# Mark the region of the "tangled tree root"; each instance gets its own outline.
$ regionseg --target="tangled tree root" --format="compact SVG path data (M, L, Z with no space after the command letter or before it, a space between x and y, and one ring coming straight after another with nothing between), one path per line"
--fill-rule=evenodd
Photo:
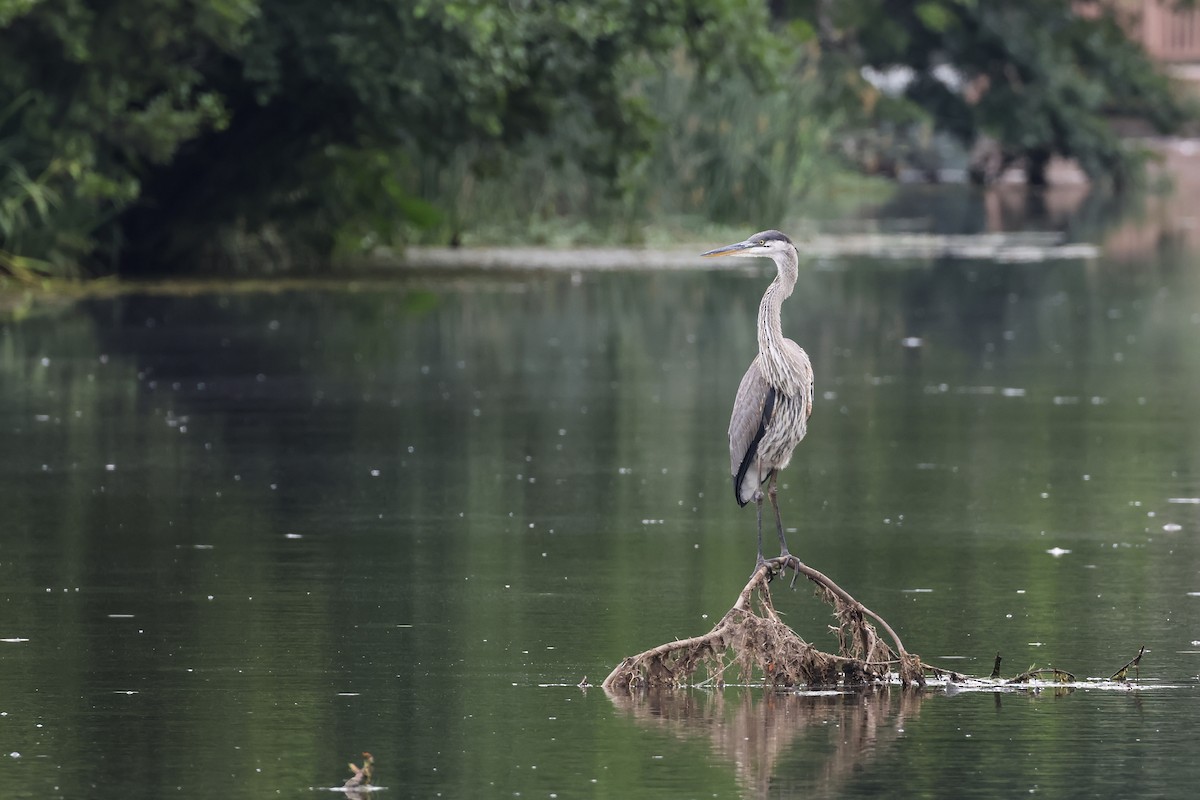
M750 683L758 673L766 683L776 687L858 685L887 680L890 673L896 674L903 686L923 685L926 670L933 670L907 651L890 625L847 593L825 575L799 561L795 556L783 556L766 561L756 570L735 603L708 634L668 643L623 660L602 683L605 689L625 690L727 682L727 673L737 676L737 682ZM788 569L816 583L818 596L833 607L839 644L839 654L824 653L801 638L780 620L771 600L768 582ZM882 628L891 644L881 638L871 620ZM701 669L707 673L703 680L696 680Z
M858 686L897 679L905 687L925 685L925 676L946 681L947 691L958 686L979 687L992 690L1047 681L1067 685L1079 683L1074 674L1054 667L1033 668L1010 679L1000 678L1001 655L997 654L991 678L975 678L924 663L919 656L908 653L890 625L823 574L790 555L771 559L760 565L741 592L735 604L707 634L662 645L623 660L604 680L602 686L611 693L654 688L673 688L688 685L723 685L728 682L753 683L760 681L775 687ZM769 582L789 569L817 584L817 595L833 609L839 646L837 655L824 652L805 641L780 620L771 600ZM1133 659L1102 683L1128 687L1130 670L1137 674L1147 649L1143 646ZM881 628L889 641L882 639L874 626Z

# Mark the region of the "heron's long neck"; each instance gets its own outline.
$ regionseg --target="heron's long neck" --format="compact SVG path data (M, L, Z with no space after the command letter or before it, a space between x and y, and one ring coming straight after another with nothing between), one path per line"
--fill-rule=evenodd
M793 248L777 257L778 274L764 293L760 306L758 318L758 344L767 381L772 385L794 395L798 379L789 367L787 359L783 357L784 339L781 326L781 308L783 301L792 294L797 280L798 258Z

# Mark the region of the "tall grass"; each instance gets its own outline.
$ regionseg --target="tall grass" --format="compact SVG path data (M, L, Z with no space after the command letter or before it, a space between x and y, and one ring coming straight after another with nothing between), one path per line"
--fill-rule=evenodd
M19 131L18 112L31 101L28 94L17 98L0 111L0 278L7 277L27 282L54 277L74 276L79 254L88 252L92 245L89 236L95 221L82 222L64 218L67 205L59 188L71 178L70 169L57 159L47 162L31 155L30 140ZM41 168L31 171L32 164L41 164Z
M716 85L700 79L693 65L679 58L667 68L630 82L630 99L658 120L646 150L623 156L615 183L585 168L584 162L598 135L588 118L578 114L551 132L510 151L476 148L459 152L447 167L423 163L414 179L423 197L445 212L436 224L407 231L409 239L425 243L459 240L469 244L523 242L559 244L650 241L727 226L773 226L800 214L812 190L825 188L839 170L829 153L835 122L820 115L816 74L800 66L775 89L758 89L747 79L731 79Z
M50 186L45 174L31 177L22 164L10 157L5 156L3 143L0 143L0 274L26 281L54 273L54 266L50 261L29 254L30 238L37 238L36 231L45 231L50 225L53 212L60 204L59 194Z

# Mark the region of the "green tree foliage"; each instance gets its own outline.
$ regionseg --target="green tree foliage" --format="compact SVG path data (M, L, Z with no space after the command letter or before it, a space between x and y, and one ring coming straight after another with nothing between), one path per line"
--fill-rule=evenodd
M325 264L336 251L386 243L416 226L448 239L459 234L471 187L491 184L475 201L510 213L505 229L519 230L530 216L617 210L627 233L641 216L681 214L719 221L768 220L809 189L832 130L874 119L925 120L969 145L994 140L1002 166L1021 160L1037 181L1052 154L1075 157L1090 174L1121 184L1134 174L1135 160L1105 119L1113 114L1139 117L1170 131L1184 116L1167 84L1119 27L1107 5L1054 0L1001 3L965 0L368 0L0 0L0 274L58 273L82 263L100 271L167 272L255 261ZM913 77L900 100L883 97L862 80L862 67L910 69ZM526 205L501 191L514 178Z
M1046 0L1001 3L976 0L856 0L844 3L808 3L794 11L825 16L825 44L831 51L846 54L851 62L884 70L900 68L913 71L903 96L929 116L935 126L954 135L969 148L985 139L994 142L992 164L976 163L975 178L985 181L1013 163L1023 163L1032 183L1042 183L1051 155L1074 158L1090 176L1122 186L1135 175L1139 156L1124 143L1109 121L1113 117L1136 118L1163 132L1174 132L1192 113L1120 23L1118 4Z
M512 144L552 129L562 118L584 116L597 135L576 155L589 170L614 174L622 154L644 147L651 115L624 91L622 66L632 59L661 57L683 48L715 77L737 71L765 77L779 51L755 45L768 25L766 9L749 0L577 0L342 0L118 0L100 5L77 0L0 0L0 168L12 177L1 184L0 223L6 253L36 253L43 264L69 263L88 256L128 271L165 271L214 252L214 245L241 231L253 238L270 225L319 262L328 258L340 228L365 214L407 216L430 214L392 175L409 158L442 160L463 146L485 141Z
M225 99L205 71L246 45L245 26L256 10L252 3L126 2L95 4L75 0L0 0L0 187L0 253L11 270L53 271L89 257L101 246L115 252L121 212L144 195L145 179L155 171L168 168L185 144L206 132L224 130L231 120Z

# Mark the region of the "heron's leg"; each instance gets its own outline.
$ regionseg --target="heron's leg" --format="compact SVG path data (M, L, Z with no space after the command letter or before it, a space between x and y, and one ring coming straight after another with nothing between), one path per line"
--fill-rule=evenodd
M762 526L763 494L761 489L756 489L754 496L757 513L757 554L756 569L764 563L762 544Z
M788 556L789 552L785 538L777 496L778 492L777 485L777 472L774 472L770 475L768 492L775 514L778 535L781 548L781 556ZM761 502L760 505L760 542L759 546L761 556Z

